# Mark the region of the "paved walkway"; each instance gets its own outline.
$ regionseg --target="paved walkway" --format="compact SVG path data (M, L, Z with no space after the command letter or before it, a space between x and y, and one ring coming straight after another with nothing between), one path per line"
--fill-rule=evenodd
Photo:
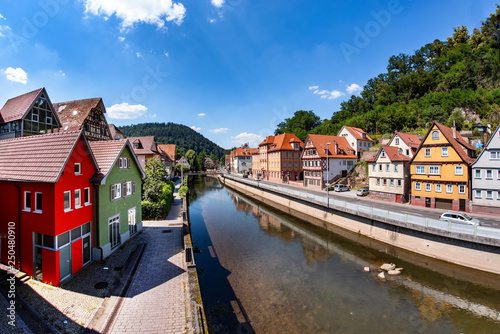
M193 331L187 323L187 313L189 308L187 294L188 275L187 275L182 242L182 230L181 201L175 192L175 199L167 219L163 221L143 221L144 231L142 237L146 247L130 287L112 327L110 333L184 333Z

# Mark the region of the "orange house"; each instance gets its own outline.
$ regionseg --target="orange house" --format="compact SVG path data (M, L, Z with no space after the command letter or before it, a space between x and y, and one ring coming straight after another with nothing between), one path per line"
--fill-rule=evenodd
M411 205L439 208L444 210L469 211L471 165L475 160L475 150L456 130L445 126L434 121L411 162L410 172L411 176Z

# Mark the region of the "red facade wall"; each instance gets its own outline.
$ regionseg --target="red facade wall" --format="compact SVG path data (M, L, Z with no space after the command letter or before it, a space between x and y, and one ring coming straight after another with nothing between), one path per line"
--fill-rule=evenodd
M72 274L74 274L80 270L83 266L83 256L82 251L83 253L82 246L82 239L79 239L74 242L73 242L71 246L72 248Z
M8 223L13 221L16 225L16 258L21 252L21 265L20 269L33 277L34 262L33 258L34 252L33 237L35 232L47 235L56 236L93 220L93 210L94 206L93 189L90 180L96 172L81 138L77 143L67 162L62 174L56 184L50 183L18 182L0 181L0 235L2 239L1 252L1 262L8 265L8 245L7 241ZM42 260L43 282L59 286L59 252L43 248L42 253ZM82 268L82 243L80 239L72 245L72 264L73 274ZM31 212L23 211L24 205L24 191L31 191ZM35 213L35 192L42 192L42 213ZM71 191L71 211L64 212L64 191ZM82 206L76 209L74 199L75 189L80 189ZM84 188L89 188L90 200L91 205L84 206ZM81 163L81 175L75 175L75 163ZM19 236L19 212L21 212L21 231ZM16 184L22 189L20 198Z

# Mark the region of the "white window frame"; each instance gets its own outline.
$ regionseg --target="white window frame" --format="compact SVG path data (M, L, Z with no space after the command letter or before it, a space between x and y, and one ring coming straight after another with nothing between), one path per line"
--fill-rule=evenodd
M394 179L390 179L389 184L391 187L394 187Z
M441 193L442 191L442 185L438 183L436 183L435 186L435 192L437 193Z
M91 202L90 197L91 199L90 192L90 187L86 187L85 189L84 187L84 205L86 206L91 205ZM85 192L88 191L88 202L86 197L85 195Z
M82 200L81 193L81 189L75 189L74 196L75 205L75 209L81 208L82 206Z
M440 175L440 166L429 166L429 175ZM437 168L437 173L436 171Z
M424 148L424 156L427 157L431 157L431 148Z
M490 160L495 160L500 159L500 152L498 151L490 151Z
M493 191L491 190L486 190L486 199L493 199Z
M461 175L459 176L463 175L463 166L459 165L460 166L455 166L455 175Z
M421 175L425 175L426 173L426 166L424 165L416 165L415 168L415 174ZM423 173L422 171L423 169Z
M127 197L132 195L133 194L132 191L132 181L127 181L126 183L126 187L125 196Z
M75 163L75 175L82 175L81 163ZM76 170L78 169L78 171ZM77 167L78 165L78 168Z
M486 173L485 179L488 180L492 180L493 178L493 170L489 169L488 170L487 168Z
M442 147L441 150L441 156L444 157L448 157L448 147Z
M386 172L390 172L390 164L386 164Z
M439 131L435 130L433 132L432 130L431 136L432 140L439 140L440 136Z
M377 178L376 181L376 185L380 185L381 184L380 179L381 178Z
M481 169L475 169L474 176L475 179L481 179Z
M64 212L67 212L72 211L71 191L65 191L63 195L63 202ZM65 199L66 195L68 195L68 199L69 207L65 207Z
M426 192L430 192L432 189L432 184L430 183L425 183L425 190Z
M401 187L402 185L402 180L401 179L397 179L396 185L397 187Z
M476 189L474 193L474 198L478 199L482 199L482 190Z
M415 183L414 187L416 191L421 191L421 182L415 182Z
M446 184L446 193L453 193L453 185L451 184Z
M35 210L32 212L37 213L42 213L42 208L38 208L37 203L38 203L37 198L38 195L42 196L42 193L40 192L35 192ZM42 205L43 207L43 196L42 198Z
M112 199L113 201L118 200L122 198L122 183L116 183L111 186L114 190L114 195Z
M399 164L394 164L394 172L399 172Z
M395 145L399 145L399 138L395 138Z
M465 194L465 185L458 185L458 193L461 194Z
M29 191L24 191L24 206L23 211L30 212L31 210L31 192ZM27 205L28 203L27 198L27 194L30 194L29 206Z

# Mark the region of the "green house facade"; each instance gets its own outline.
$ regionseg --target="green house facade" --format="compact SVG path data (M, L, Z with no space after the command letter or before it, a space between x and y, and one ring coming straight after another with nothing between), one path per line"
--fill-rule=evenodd
M127 139L99 141L89 143L99 167L99 173L93 178L94 188L95 215L93 259L98 260L106 258L125 242L139 233L142 229L141 192L142 179L145 175L135 154L132 147Z

